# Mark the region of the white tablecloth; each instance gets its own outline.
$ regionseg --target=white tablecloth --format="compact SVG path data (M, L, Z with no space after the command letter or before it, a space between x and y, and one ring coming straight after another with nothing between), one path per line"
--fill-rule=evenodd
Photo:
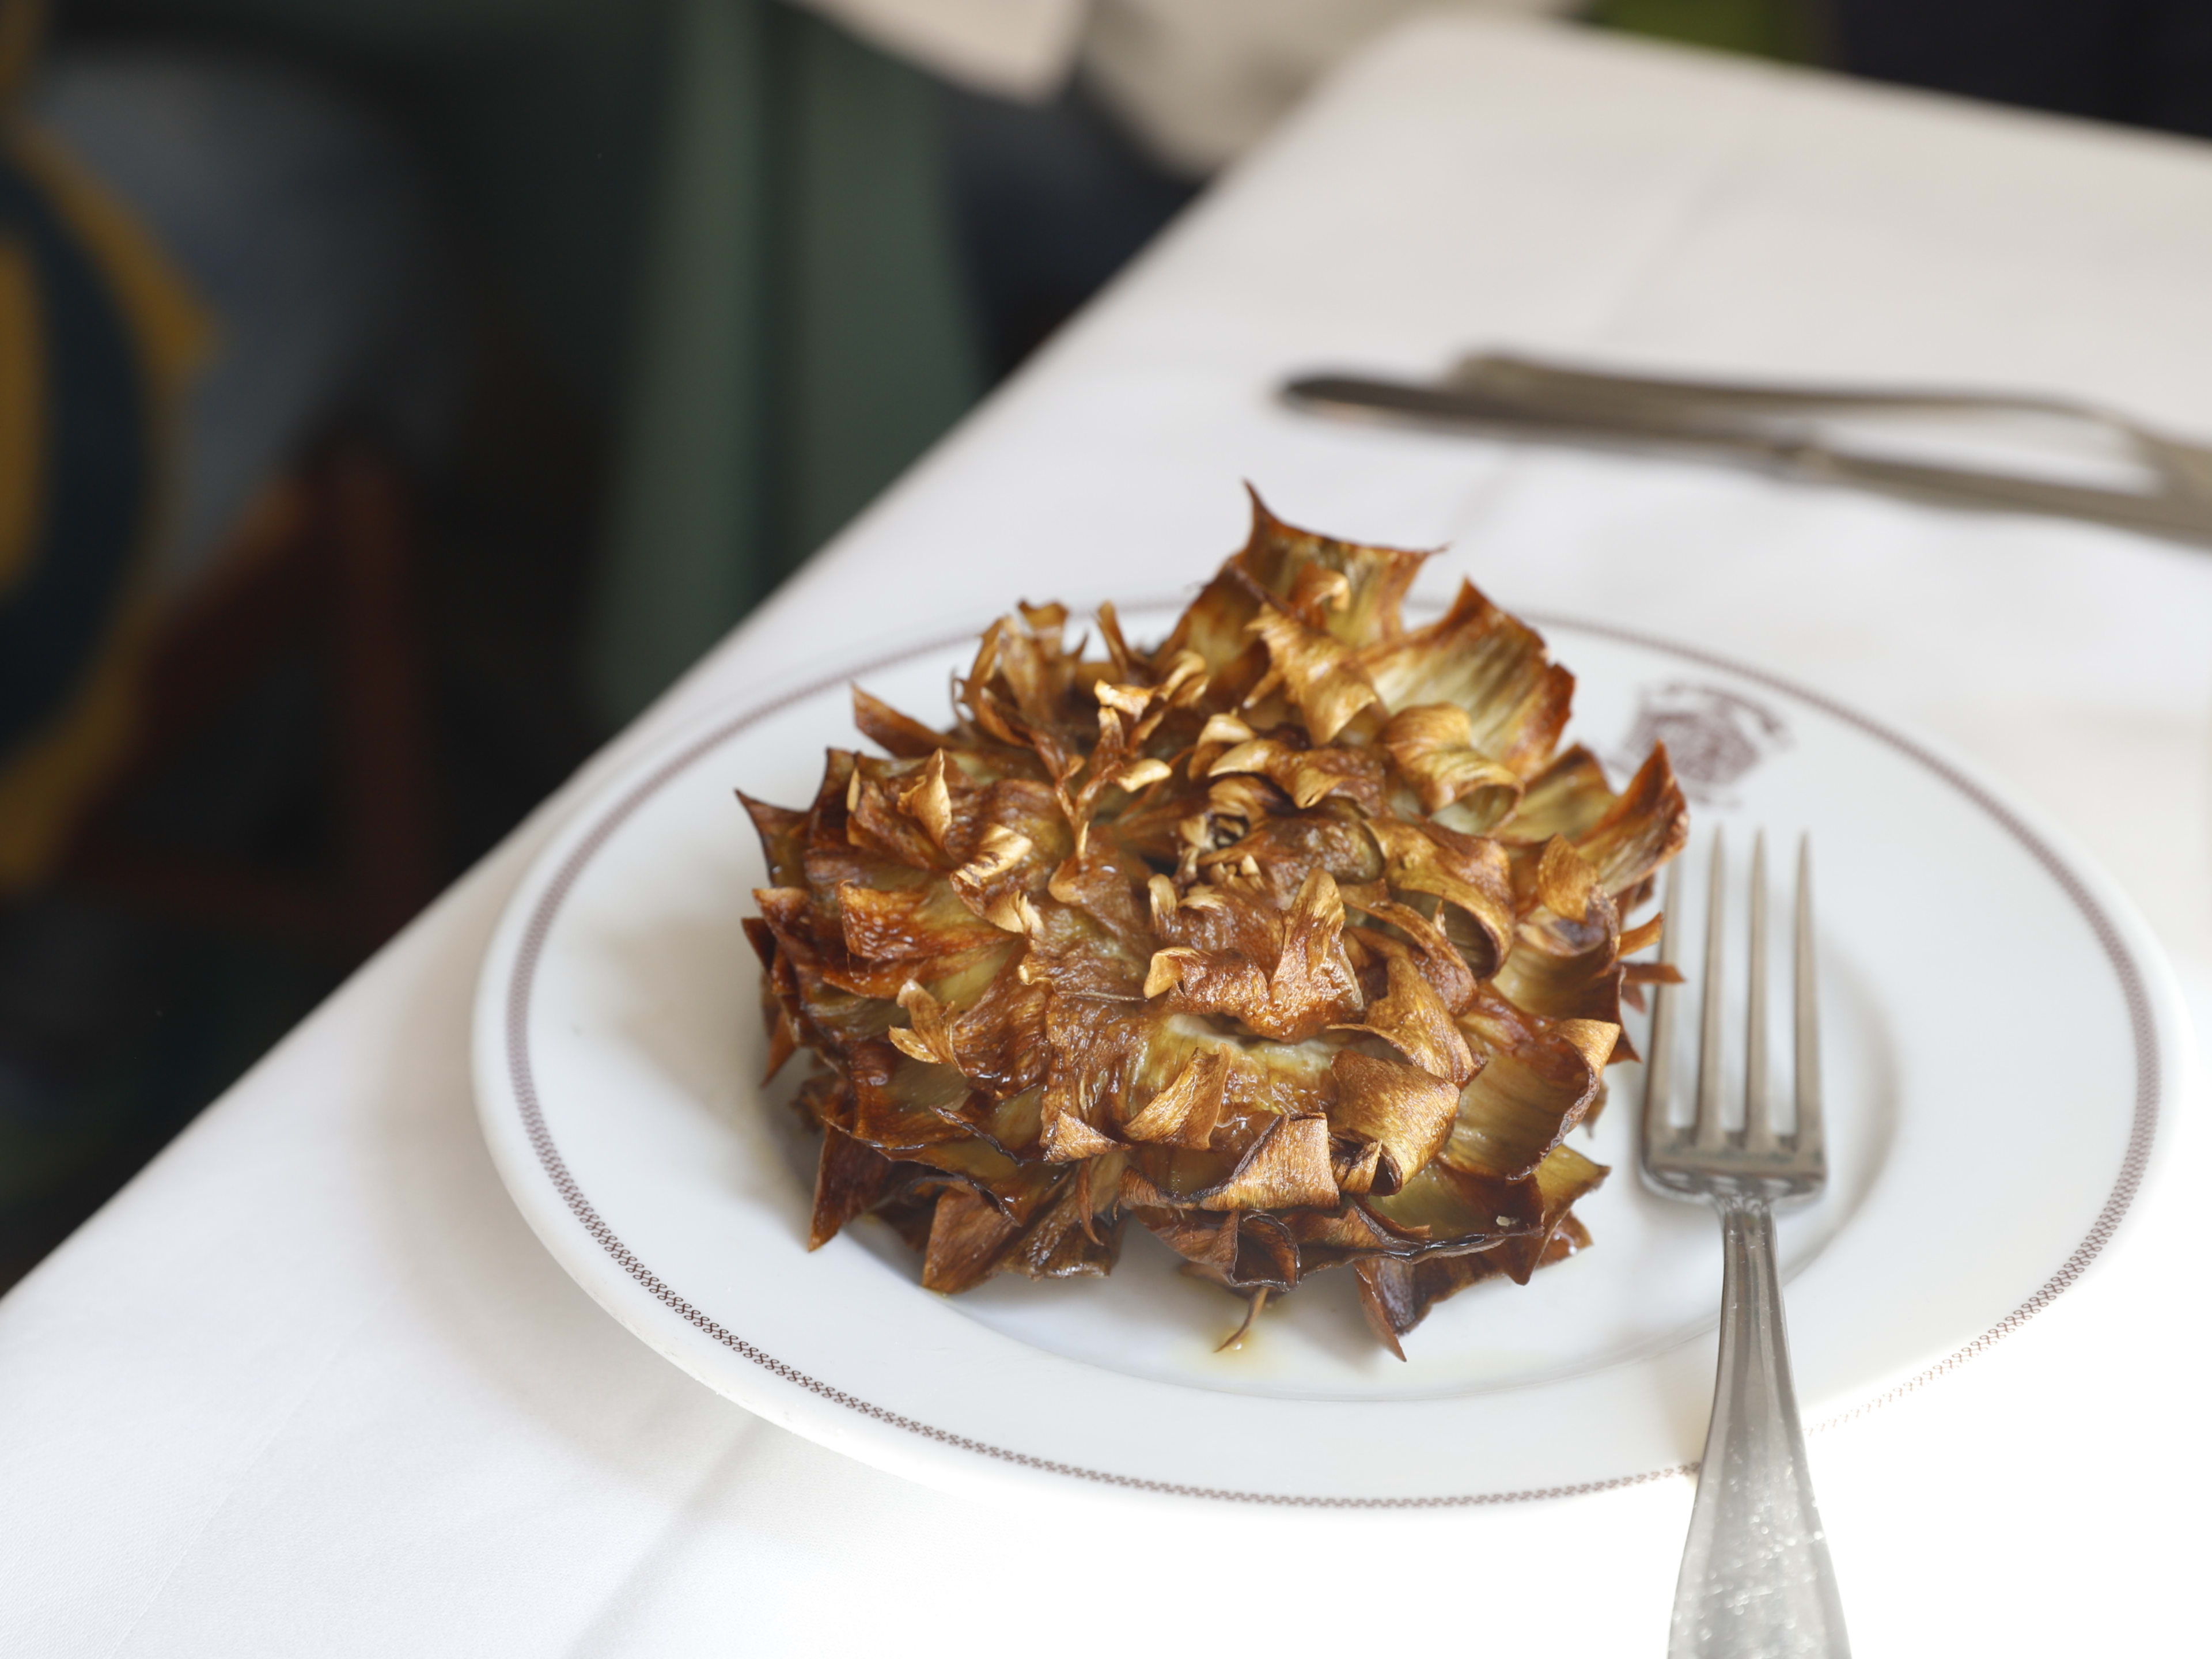
M1248 477L1291 519L1379 541L1455 544L1428 582L1471 571L1505 602L1613 619L1759 661L1947 738L2051 813L2110 865L2161 932L2205 1018L2212 999L2212 558L2061 523L1956 516L1712 471L1330 426L1279 410L1268 389L1286 369L1326 362L1429 373L1462 347L1501 343L1715 372L1971 381L2065 390L2212 432L2212 150L1571 33L1437 20L1393 35L1213 192L1108 295L558 798L374 962L0 1305L0 1651L13 1655L608 1655L1145 1649L1340 1651L1445 1640L1472 1652L1597 1656L1659 1651L1690 1497L1686 1482L1504 1511L1374 1518L1069 1511L1037 1520L941 1497L813 1448L713 1397L625 1335L560 1273L511 1210L477 1137L465 1065L469 988L489 927L534 847L604 772L711 703L983 617L1012 598L1172 592L1237 543ZM2017 1334L1917 1395L1814 1440L1817 1475L1860 1653L2179 1651L2199 1633L2209 1480L2203 1316L2212 1248L2192 1194L2212 1173L2192 1103L2175 1103L2162 1176L2091 1276Z

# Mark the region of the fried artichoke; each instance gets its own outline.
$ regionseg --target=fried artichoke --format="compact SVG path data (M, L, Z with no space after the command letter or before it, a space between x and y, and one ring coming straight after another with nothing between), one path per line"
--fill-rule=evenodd
M988 629L940 732L854 690L857 726L884 757L833 750L813 805L796 811L746 799L770 872L747 931L763 963L771 1073L802 1048L816 1058L799 1103L823 1133L809 1248L866 1212L881 1216L921 1253L925 1285L957 1293L1006 1270L1041 1278L1109 1273L1133 1220L1255 1311L1320 1270L1349 1266L1376 1336L1394 1352L1436 1303L1486 1276L1528 1277L1589 1243L1572 1206L1608 1173L1566 1142L1601 1106L1605 1066L1632 1056L1620 1011L1657 968L1626 963L1657 930L1623 923L1686 836L1686 804L1659 748L1618 795L1586 750L1558 750L1574 686L1534 633L1466 584L1441 620L1409 630L1400 606L1425 555L1335 541L1285 526L1255 499L1253 532L1154 650L1129 645L1110 606L1097 613L1100 658L1068 645L1062 607L1025 605Z

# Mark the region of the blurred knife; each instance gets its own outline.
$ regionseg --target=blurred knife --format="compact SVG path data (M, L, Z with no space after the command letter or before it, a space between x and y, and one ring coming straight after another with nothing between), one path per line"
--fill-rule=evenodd
M2200 544L2212 544L2212 451L2161 435L2109 411L2063 399L1929 390L1853 390L1749 386L1602 374L1519 357L1488 354L1468 359L1442 383L1400 382L1346 374L1315 374L1291 380L1282 390L1286 401L1316 413L1462 428L1506 438L1638 452L1661 451L1748 465L1784 476L1865 489L1946 507L2059 515ZM1924 464L1852 453L1832 447L1809 428L1814 417L2027 414L2081 422L2118 438L2155 483L2152 490L2116 489L2005 472Z

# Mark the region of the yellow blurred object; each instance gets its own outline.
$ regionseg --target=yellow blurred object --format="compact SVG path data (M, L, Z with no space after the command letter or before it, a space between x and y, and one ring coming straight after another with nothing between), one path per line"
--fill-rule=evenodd
M48 873L77 819L128 750L133 720L137 674L155 618L144 580L145 553L160 523L173 465L179 395L212 337L205 315L160 247L87 172L9 114L0 163L40 196L103 282L125 329L142 386L149 477L142 483L133 555L91 650L56 710L0 757L0 895L25 887ZM49 524L47 410L52 404L40 273L26 240L14 236L0 243L0 604L21 592L34 559L70 556L67 530ZM36 27L18 21L30 9L0 2L0 75L17 75Z

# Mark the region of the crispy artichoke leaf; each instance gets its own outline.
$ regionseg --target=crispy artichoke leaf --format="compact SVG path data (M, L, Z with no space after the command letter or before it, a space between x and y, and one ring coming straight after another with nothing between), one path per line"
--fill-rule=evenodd
M1411 1257L1492 1249L1510 1237L1537 1232L1542 1225L1540 1194L1532 1175L1511 1180L1461 1169L1439 1157L1392 1194L1372 1195L1362 1201L1380 1224L1395 1232L1392 1254Z
M1311 872L1289 912L1282 919L1273 950L1260 956L1242 949L1211 950L1181 945L1164 947L1152 957L1144 988L1147 997L1163 997L1171 1011L1231 1017L1257 1035L1283 1042L1297 1043L1331 1025L1349 1023L1361 1007L1362 988L1342 943L1346 914L1336 884L1324 869ZM1198 910L1200 915L1237 913L1239 908L1223 899L1216 910ZM1176 915L1195 908L1187 902Z
M1216 1047L1198 1051L1167 1085L1121 1124L1121 1133L1129 1139L1202 1150L1210 1150L1214 1132L1220 1121L1231 1066L1227 1052Z
M1253 825L1236 841L1198 858L1198 867L1207 873L1221 868L1243 874L1250 870L1278 909L1288 908L1315 869L1325 870L1342 888L1374 883L1382 875L1382 857L1360 815L1345 803L1328 802L1311 811L1283 813Z
M1051 1063L1042 1105L1050 1158L1070 1157L1065 1148L1083 1144L1099 1151L1127 1146L1144 1152L1155 1173L1172 1191L1195 1190L1222 1179L1278 1116L1319 1112L1326 1097L1332 1048L1322 1043L1291 1045L1242 1042L1200 1018L1146 1006L1056 995L1048 1009L1046 1043ZM1182 1178L1168 1173L1180 1163Z
M1300 810L1311 809L1333 796L1342 796L1371 817L1383 812L1388 780L1386 761L1372 749L1327 746L1310 749L1272 738L1255 737L1223 752L1206 769L1209 777L1237 773L1253 773L1269 777Z
M852 989L855 969L835 933L827 946L817 945L811 934L822 921L803 890L762 889L753 896L762 912L760 930L750 930L757 947L761 933L766 933L775 952L770 972L782 1006L798 1019L807 1043L826 1055L843 1044L881 1036L897 1010L883 998L894 993ZM911 969L898 969L898 975L911 978Z
M1061 1180L1054 1200L1040 1211L1003 1258L1002 1265L1032 1279L1106 1276L1117 1261L1127 1214L1115 1202L1103 1216L1095 1204L1091 1182L1083 1175L1088 1165Z
M939 1004L918 985L912 998L902 989L901 1006L928 1011L914 1016L914 1042L902 1042L895 1031L886 1034L908 1054L955 1066L973 1086L1000 1100L1037 1089L1045 1080L1049 1053L1046 1040L1046 1018L1051 994L1044 985L1024 980L1017 961L1001 967L966 1005Z
M848 1133L887 1155L964 1177L1025 1219L1042 1183L1059 1178L1042 1161L1044 1128L1041 1090L997 1102L973 1089L954 1067L916 1060L886 1042L856 1044L847 1059L852 1103Z
M892 1160L832 1124L824 1124L807 1248L814 1251L834 1237L849 1220L877 1206L887 1194L895 1167Z
M1619 1027L1598 1022L1565 1020L1521 1048L1496 1053L1461 1095L1459 1109L1440 1159L1463 1173L1509 1180L1527 1178L1597 1099L1601 1070L1619 1035Z
M1539 1192L1539 1231L1507 1240L1496 1253L1499 1267L1518 1283L1526 1284L1536 1267L1543 1264L1551 1248L1569 1221L1571 1206L1603 1182L1610 1172L1569 1146L1562 1145L1549 1153L1535 1174L1534 1183Z
M1322 1115L1276 1117L1224 1184L1198 1196L1199 1207L1212 1210L1280 1210L1310 1205L1334 1205L1339 1199L1332 1172L1328 1120Z
M1298 1248L1301 1273L1305 1275L1400 1248L1400 1242L1356 1203L1347 1201L1333 1209L1307 1208L1291 1212L1281 1218Z
M1208 1211L1285 1210L1310 1205L1334 1206L1340 1196L1334 1179L1328 1120L1318 1115L1271 1117L1256 1139L1232 1161L1219 1149L1201 1152L1157 1147L1142 1148L1131 1156L1123 1175L1121 1192L1125 1202L1139 1208L1193 1208Z
M1394 955L1386 957L1387 994L1368 1005L1361 1024L1350 1028L1377 1036L1423 1071L1449 1084L1455 1092L1471 1079L1480 1065L1443 998L1409 956Z
M1688 806L1672 770L1663 744L1656 745L1624 793L1613 802L1597 824L1577 841L1577 851L1595 870L1595 884L1612 895L1626 895L1681 850L1688 836Z
M1452 607L1440 621L1361 653L1360 666L1391 714L1424 705L1452 704L1466 711L1469 720L1468 746L1523 778L1536 775L1551 758L1568 717L1573 690L1572 675L1547 659L1541 636L1493 605L1470 583L1464 583Z
M945 882L933 881L921 886L896 889L872 889L856 883L843 883L836 893L842 942L849 956L866 963L915 963L975 951L1001 951L1010 945L1004 933L975 915Z
M1365 889L1346 891L1346 903L1370 918L1374 926L1358 929L1358 943L1385 958L1402 955L1413 963L1448 1009L1457 1016L1472 1006L1479 995L1478 982L1468 960L1442 929L1419 910L1389 897L1386 886L1378 882Z
M1115 939L1124 956L1132 961L1147 960L1158 944L1152 927L1147 887L1152 872L1141 859L1126 850L1109 832L1089 836L1086 846L1064 861L1051 877L1047 893L1052 900L1082 912Z
M1413 787L1423 810L1432 816L1458 805L1466 818L1454 827L1480 832L1512 814L1524 793L1521 775L1474 747L1473 723L1468 710L1455 703L1428 703L1401 709L1389 719L1380 740L1397 769Z
M1249 626L1267 649L1269 674L1246 699L1247 705L1256 704L1279 684L1299 713L1304 726L1315 744L1328 744L1364 709L1380 701L1378 692L1358 666L1354 651L1334 635L1284 611L1263 610Z
M1257 1291L1285 1291L1295 1286L1299 1276L1298 1249L1284 1224L1275 1217L1149 1206L1133 1209L1131 1215L1183 1258L1185 1272L1246 1295Z
M1261 589L1283 601L1304 600L1311 621L1346 643L1359 647L1389 639L1402 632L1401 603L1429 553L1347 543L1295 528L1275 517L1254 492L1252 531L1247 546L1233 562Z
M1136 1002L1143 1000L1149 958L1129 949L1087 911L1048 898L1019 904L1026 949L1018 971L1032 982L1047 986L1059 997L1093 997L1108 1001Z
M752 822L761 842L771 885L788 887L804 884L804 856L808 815L761 802L740 791L736 796Z
M1543 906L1517 927L1513 950L1493 978L1492 986L1519 1011L1547 1019L1591 1021L1621 1028L1622 935L1613 900L1601 890L1586 896L1583 920L1573 921ZM1625 1030L1615 1045L1619 1058L1633 1058L1633 1049L1619 1052L1626 1042Z
M1185 613L1158 656L1164 659L1183 648L1197 652L1232 698L1243 694L1230 670L1243 659L1249 659L1247 629L1270 599L1286 605L1302 599L1312 624L1351 647L1370 647L1402 632L1401 603L1427 554L1340 542L1295 529L1274 517L1254 492L1251 531L1245 547L1228 562ZM1303 577L1310 571L1341 579L1337 582Z
M1006 1251L1021 1231L1020 1226L981 1195L963 1185L952 1185L938 1198L924 1255L922 1282L925 1287L948 1295L959 1293L985 1281L997 1271Z
M1463 917L1464 926L1454 942L1462 944L1477 977L1488 977L1509 945L1516 914L1511 871L1504 850L1496 842L1460 835L1442 826L1384 819L1371 822L1368 827L1383 856L1386 883L1395 895L1440 902Z
M1400 1339L1420 1323L1436 1304L1481 1279L1505 1275L1506 1270L1499 1251L1428 1257L1416 1261L1385 1257L1367 1259L1358 1263L1362 1304L1374 1334L1402 1360L1405 1357ZM1542 1249L1536 1265L1547 1266L1564 1260L1589 1245L1589 1235L1578 1220L1568 1214Z
M1584 922L1598 876L1595 867L1564 836L1555 836L1542 848L1535 873L1535 892L1541 903L1560 918L1577 923Z
M1514 813L1494 831L1502 841L1540 846L1558 836L1576 842L1593 830L1617 799L1597 759L1579 744L1563 751L1528 782Z
M764 1023L769 1032L769 1050L763 1066L763 1083L774 1079L805 1038L795 971L790 963L780 957L772 931L761 918L746 918L743 924L747 938L763 965L761 992Z
M851 687L855 726L866 737L891 756L906 758L925 758L934 750L963 742L956 734L941 732L897 710L856 684Z
M1338 1054L1332 1072L1338 1093L1328 1111L1328 1124L1337 1133L1377 1142L1389 1160L1398 1183L1419 1172L1436 1157L1453 1132L1462 1095L1456 1084L1407 1061L1346 1049Z

